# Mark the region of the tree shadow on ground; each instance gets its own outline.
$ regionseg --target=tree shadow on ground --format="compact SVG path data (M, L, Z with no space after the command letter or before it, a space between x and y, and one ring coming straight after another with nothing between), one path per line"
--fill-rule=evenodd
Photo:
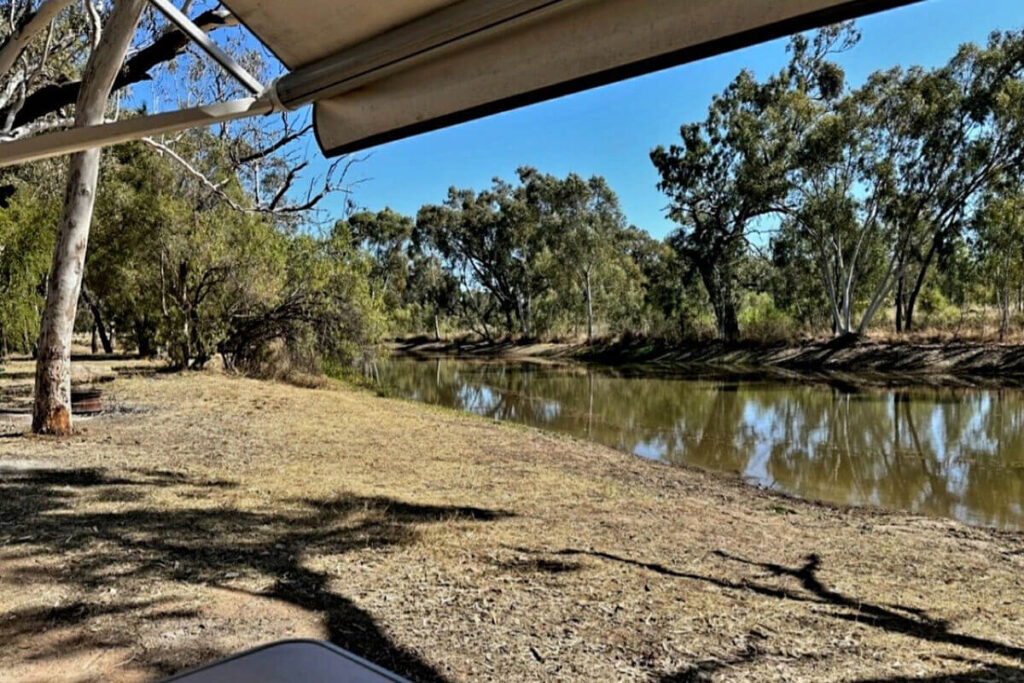
M856 683L992 683L996 681L1019 681L1024 680L1024 669L1018 667L997 665L977 662L980 666L976 669L958 674L918 677L920 676L900 676L884 678L859 679Z
M816 554L808 555L800 566L790 567L775 563L752 561L720 551L714 553L724 560L755 568L776 577L796 579L802 590L797 591L746 578L736 581L675 570L658 563L646 562L596 550L565 549L550 551L515 548L517 552L543 556L572 557L586 556L636 567L667 576L707 583L727 590L748 591L771 598L804 602L835 608L821 614L836 619L864 624L890 632L940 644L948 644L1024 662L1024 648L992 640L951 631L948 622L930 617L923 610L895 605L876 604L848 596L826 586L819 577L822 561ZM720 670L753 663L759 655L758 647L748 647L728 658L699 661L680 671L663 674L659 680L666 682L710 680ZM960 674L921 679L896 677L864 680L860 683L887 681L893 683L912 680L964 682L977 681L1024 680L1024 667L999 665L986 662L973 662L979 669Z
M946 620L931 618L922 610L903 607L899 605L879 605L853 598L825 586L818 576L821 565L821 558L815 554L807 556L803 564L796 567L787 567L776 563L752 561L730 555L721 551L715 551L722 558L757 568L779 577L788 577L798 580L805 591L815 596L824 603L843 610L830 613L833 618L867 624L887 631L937 643L944 643L1012 658L1024 662L1024 647L1014 646L988 639L952 632Z
M192 480L177 472L133 470L119 477L98 469L28 469L0 470L0 547L4 548L4 580L13 583L51 582L92 595L111 585L138 586L137 595L155 580L236 590L235 580L251 579L266 589L242 592L281 601L321 615L329 641L413 680L440 681L444 677L414 653L391 641L371 615L331 588L335 576L306 567L305 558L400 546L416 542L420 525L451 520L488 521L506 517L508 513L472 507L419 505L385 498L342 495L326 500L279 501L275 509L242 509L205 499L206 495L235 486L223 480ZM53 609L0 614L0 641L23 640L48 629L69 628L77 634L62 646L61 656L76 648L131 646L124 635L73 628L96 616L145 611L144 619L189 618L189 612L152 602L104 599L103 603L84 600ZM157 648L136 660L157 674L166 674L231 654L208 649L184 652ZM176 498L174 505L159 504L153 495Z

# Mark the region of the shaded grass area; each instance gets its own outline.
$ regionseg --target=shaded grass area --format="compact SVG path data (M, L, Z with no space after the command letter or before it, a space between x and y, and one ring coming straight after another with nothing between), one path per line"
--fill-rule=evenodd
M47 572L49 580L87 592L117 582L149 583L155 580L215 587L281 601L323 616L326 638L351 651L374 659L389 668L419 680L444 680L428 664L393 643L379 630L371 616L331 589L328 574L302 566L299 557L320 553L337 554L415 542L415 525L450 520L494 520L505 514L480 508L415 505L383 498L340 495L328 500L288 500L286 509L261 511L191 507L176 508L138 507L106 511L87 511L69 503L83 498L105 503L135 503L146 499L148 489L157 488L195 498L207 489L234 488L234 483L212 480L194 482L174 472L138 470L126 476L113 476L97 469L23 469L6 472L0 482L0 518L19 535L5 538L5 560L12 561L57 554L69 559ZM76 601L70 604L7 614L0 629L0 639L14 647L41 630L74 627L101 618L148 610L169 603L153 600L103 603ZM115 633L101 628L61 643L61 649L126 647L132 644ZM159 674L171 674L186 663L174 656L149 662L148 668ZM146 617L153 620L198 618L197 609L158 610ZM39 578L33 568L18 567L5 574L5 581L30 584ZM252 591L231 586L231 578L258 577L271 580L264 589ZM202 659L230 654L209 647L201 652Z
M338 387L314 390L199 373L121 378L108 387L114 401L142 408L81 422L70 442L17 436L24 427L8 421L0 447L0 639L3 680L138 680L180 671L265 642L294 637L324 638L415 680L646 680L967 681L1024 680L1024 535L967 528L951 522L787 501L780 515L780 498L711 474L663 467L586 443Z

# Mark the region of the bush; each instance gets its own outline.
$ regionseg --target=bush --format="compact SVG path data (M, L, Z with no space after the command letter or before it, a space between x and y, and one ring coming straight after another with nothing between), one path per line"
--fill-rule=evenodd
M927 288L922 291L918 305L921 313L922 328L936 328L940 330L947 331L958 327L963 322L963 315L961 309L955 305L936 288Z
M741 332L744 338L760 342L781 341L789 341L797 336L797 324L788 314L777 308L771 295L767 293L759 293L749 292L744 295L738 315Z
M285 288L267 297L249 301L243 311L239 306L230 319L228 330L218 347L226 367L264 376L297 371L314 374L362 362L385 333L386 326L379 302L370 296L367 283L367 261L347 243L333 238L322 240L306 236L293 238L287 248Z

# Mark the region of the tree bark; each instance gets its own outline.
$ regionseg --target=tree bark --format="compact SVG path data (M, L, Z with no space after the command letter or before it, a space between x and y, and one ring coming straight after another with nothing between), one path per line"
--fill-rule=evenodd
M135 53L122 67L119 60L112 88L116 91L137 83L152 79L149 73L154 67L171 61L184 52L192 42L180 29L172 28L160 36L151 44ZM86 89L84 75L82 81L73 81L45 85L28 95L15 115L12 128L16 129L62 109L80 100ZM237 21L227 10L215 9L203 13L193 20L204 32L236 25ZM0 113L5 119L8 112L4 110Z
M722 278L714 266L709 265L699 269L704 284L710 299L717 323L718 338L723 341L730 342L738 341L740 336L736 306L732 296L731 285Z
M82 297L86 302L93 317L94 321L93 334L98 337L99 341L102 346L105 354L113 354L113 346L110 334L102 316L102 312L99 304L83 284L82 289Z
M919 296L925 282L927 273L935 254L941 245L943 238L943 232L936 235L931 244L929 249L921 263L918 275L906 301L905 306L904 326L905 330L910 331L913 329L913 318Z
M897 333L902 333L904 326L904 299L905 277L901 275L897 282L895 302L895 327Z
M1005 277L1002 283L997 286L998 298L998 302L1000 313L999 338L1001 342L1005 340L1006 335L1009 331L1010 315L1010 285Z
M593 310L592 291L590 270L586 270L585 273L585 294L587 309L587 341L592 343L593 337Z
M36 369L32 432L67 436L71 431L70 386L70 348L86 253L101 154L98 148L72 155L70 160L62 214L52 261L44 313L42 318ZM111 89L131 41L146 0L118 0L98 44L87 63L76 108L75 126L97 125L102 121Z
M46 0L34 12L30 12L23 16L18 25L14 30L0 46L0 76L6 74L11 68L35 35L43 31L56 16L64 9L72 4L73 0Z
M148 316L141 318L135 318L133 326L136 346L138 354L142 357L147 358L153 355L152 333L149 325Z

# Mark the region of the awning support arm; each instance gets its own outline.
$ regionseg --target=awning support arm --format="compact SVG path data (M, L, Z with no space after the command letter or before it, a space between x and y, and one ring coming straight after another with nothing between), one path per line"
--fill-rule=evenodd
M270 113L282 107L277 101L273 86L266 88L242 66L220 48L197 26L168 0L147 0L254 96L236 100L159 114L136 117L94 126L72 128L7 142L0 142L0 167L40 160L157 135L206 126Z
M212 41L207 34L198 27L169 0L149 0L150 4L162 13L168 20L179 28L193 42L205 52L241 84L254 95L258 96L264 92L264 86L241 65Z
M267 98L244 98L238 100L159 114L123 119L115 122L93 126L75 127L0 144L0 167L29 162L139 139L150 136L181 131L269 113L275 109L274 104Z

